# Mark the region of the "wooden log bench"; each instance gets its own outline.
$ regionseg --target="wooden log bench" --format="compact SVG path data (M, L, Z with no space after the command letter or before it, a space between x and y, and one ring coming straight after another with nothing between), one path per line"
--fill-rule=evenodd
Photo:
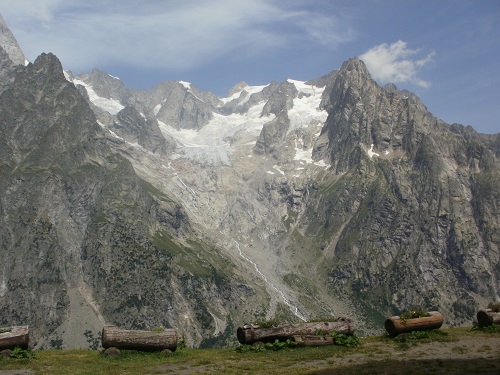
M119 349L123 349L147 351L160 351L166 349L173 351L177 349L178 335L176 329L166 329L163 331L127 330L119 329L115 326L104 326L102 332L102 344L103 348L115 347Z
M478 323L480 327L484 327L493 325L494 324L500 324L500 312L496 312L491 309L487 308L478 311L477 316Z
M13 327L3 328L0 329L0 350L9 349L13 349L18 346L23 349L28 349L29 343L29 326L11 326Z
M315 335L304 335L300 336L294 336L292 337L293 341L297 343L297 346L320 346L333 345L335 342L333 337L331 336L323 335L319 336Z
M442 325L444 321L443 315L439 312L435 311L431 311L427 317L412 318L406 319L401 319L400 316L393 316L389 318L385 321L385 328L390 336L397 336L398 334L424 330L439 329Z
M258 325L245 325L237 328L237 340L242 344L252 344L258 341L266 343L278 340L294 339L294 337L307 336L325 336L333 332L341 333L351 335L354 333L355 329L351 322L344 320L343 321L327 322L315 322L293 323L280 324L276 326L263 328Z

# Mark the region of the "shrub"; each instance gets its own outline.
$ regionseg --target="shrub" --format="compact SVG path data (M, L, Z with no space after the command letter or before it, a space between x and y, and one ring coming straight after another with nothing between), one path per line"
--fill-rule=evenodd
M358 337L354 335L348 335L340 333L334 331L330 334L334 339L334 344L337 345L349 347L356 347L360 346L360 341Z
M271 343L267 343L263 345L242 345L234 349L238 352L258 352L268 350L278 351L284 349L297 347L297 343L289 339L285 341L281 341L277 339Z
M426 317L430 316L430 315L427 311L421 310L416 309L408 312L405 312L401 313L399 317L400 317L401 323L405 324L408 319L412 319Z
M17 346L12 350L11 355L12 358L20 359L24 358L28 359L32 359L35 358L35 353L32 351L28 349L22 349L21 347Z

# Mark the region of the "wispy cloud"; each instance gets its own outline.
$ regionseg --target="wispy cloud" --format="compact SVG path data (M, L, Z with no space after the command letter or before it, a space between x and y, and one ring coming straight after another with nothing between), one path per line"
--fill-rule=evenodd
M16 25L15 34L28 57L33 58L42 52L53 52L57 54L65 66L77 70L85 70L95 66L118 63L135 67L173 69L181 70L207 64L221 58L237 59L266 53L270 51L295 47L305 43L334 48L352 39L353 32L338 18L316 14L306 6L307 2L278 2L269 0L236 1L232 0L152 1L110 0L82 2L78 0L0 0L0 5L7 23Z
M419 77L419 70L430 62L431 62L435 52L428 53L424 58L418 59L412 58L420 52L419 48L414 50L407 48L406 42L400 40L392 44L383 44L373 47L358 57L364 61L373 78L384 83L395 83L408 82L424 88L430 87L431 83Z

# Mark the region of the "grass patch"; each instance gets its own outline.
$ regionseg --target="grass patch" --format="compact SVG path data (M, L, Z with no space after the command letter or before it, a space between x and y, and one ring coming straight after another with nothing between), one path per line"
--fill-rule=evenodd
M484 338L500 340L500 333L486 333L469 327L430 331L426 338L413 334L410 339L419 342L418 350L404 352L403 357L398 350L398 342L385 336L375 336L359 339L361 344L355 347L339 346L280 348L286 350L252 350L237 352L235 348L213 349L192 349L180 348L175 352L167 356L157 353L123 351L118 357L106 357L97 351L85 350L57 350L37 351L34 359L0 358L0 370L29 371L33 374L98 374L187 374L191 373L224 374L307 374L312 375L341 374L418 374L427 373L450 374L487 374L500 373L500 354L494 350L494 345L483 345L476 358L469 359L470 352L464 353L464 339L476 341ZM453 357L433 358L425 357L429 351L425 344L439 341L452 349ZM487 352L491 358L485 358L481 352Z
M144 180L140 180L144 188L148 193L162 201L166 202L175 203L175 201L170 198L150 183Z

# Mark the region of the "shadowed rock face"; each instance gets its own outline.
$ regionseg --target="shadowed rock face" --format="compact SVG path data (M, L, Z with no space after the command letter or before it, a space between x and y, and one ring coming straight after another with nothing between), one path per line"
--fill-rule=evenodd
M154 117L148 117L138 112L135 107L128 105L118 113L111 128L115 133L130 143L136 143L153 153L166 154L175 147L171 144L169 145L166 139L162 134L157 121Z
M0 240L0 325L31 324L36 347L86 347L93 345L103 324L116 324L122 328L175 327L193 345L222 345L235 342L235 326L260 320L293 320L329 315L350 315L363 333L377 331L383 318L413 306L442 311L448 324L470 322L478 307L499 298L500 136L477 134L470 126L449 125L435 118L415 95L391 85L379 87L359 59L351 59L330 74L302 84L289 80L255 89L241 83L227 101L182 82L165 82L143 93L126 89L119 80L99 71L73 78L86 83L78 88L66 79L58 59L45 53L27 67L14 63L4 49L0 49ZM210 162L210 153L219 152L227 163Z
M230 310L239 308L232 291L233 285L246 285L238 275L228 279L229 271L222 272L222 268L229 262L211 254L212 266L205 265L206 245L197 240L186 213L180 205L137 176L129 161L110 150L102 129L96 122L93 112L73 84L65 80L59 60L51 54L44 54L17 74L14 81L0 96L0 142L3 147L0 169L0 255L2 262L0 269L0 325L29 324L32 328L31 344L37 347L87 347L106 322L129 328L145 328L163 325L179 327L196 345L215 328L208 309L214 304L226 306L228 316ZM118 120L124 122L137 117L136 110L130 109L119 113ZM184 264L179 254L196 252L196 258ZM145 140L141 133L137 135L139 142Z
M434 306L448 312L447 318L457 322L467 322L473 317L477 295L495 299L499 292L499 255L500 236L494 234L500 218L495 212L500 196L500 185L493 186L493 181L499 181L500 171L494 148L480 141L485 137L458 125L450 127L433 117L418 99L391 87L384 89L371 80L362 62L353 58L343 65L336 77L333 88L325 104L330 114L315 148L315 156L330 159L337 178L325 179L311 201L309 217L314 220L308 230L330 237L325 243L333 255L333 265L329 273L330 283L336 288L349 290L362 301L368 301L381 310L398 311L413 305Z

